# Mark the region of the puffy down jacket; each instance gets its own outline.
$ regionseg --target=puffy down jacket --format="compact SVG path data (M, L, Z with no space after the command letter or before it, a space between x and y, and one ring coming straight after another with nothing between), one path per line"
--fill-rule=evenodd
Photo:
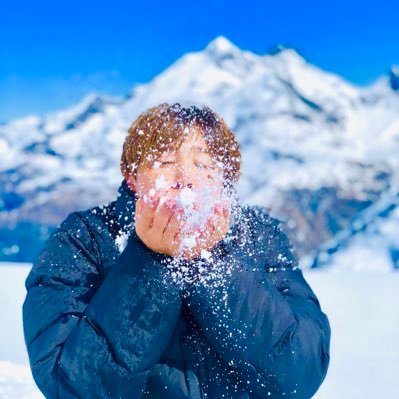
M177 284L176 275L170 265L173 258L149 249L136 234L132 223L136 198L123 179L119 189L118 198L107 205L71 213L51 235L34 263L25 283L27 293L23 306L24 335L34 380L46 398L118 398L122 399L151 398L167 399L256 398L311 398L324 380L329 365L330 329L329 321L313 291L304 279L291 244L281 229L279 220L270 216L265 209L257 206L239 205L243 215L235 221L226 237L215 245L211 252L221 271L219 277L198 278L185 285ZM199 259L185 262L199 276L207 276L211 261Z

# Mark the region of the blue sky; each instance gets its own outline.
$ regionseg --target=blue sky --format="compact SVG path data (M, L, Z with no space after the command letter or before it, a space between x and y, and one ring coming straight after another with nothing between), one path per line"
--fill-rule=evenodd
M235 2L219 0L187 1L81 1L4 1L0 7L0 122L29 114L43 114L75 103L88 93L94 91L117 95L127 94L134 83L147 82L186 52L202 50L215 36L223 35L242 48L262 55L278 43L294 47L309 61L327 70L338 73L348 80L360 85L368 84L387 72L392 64L399 64L399 2L343 1L290 1L286 2L252 1Z

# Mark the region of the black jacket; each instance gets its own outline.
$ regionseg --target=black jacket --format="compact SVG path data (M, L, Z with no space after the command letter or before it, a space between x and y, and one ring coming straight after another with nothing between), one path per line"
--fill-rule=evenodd
M191 399L208 398L311 398L324 380L329 365L330 329L328 318L322 311L318 300L297 266L297 258L287 237L280 228L279 220L268 215L263 207L241 206L243 216L236 219L227 236L212 249L212 256L219 261L220 276L181 286L169 265L172 258L149 249L136 235L132 222L136 198L123 179L117 200L107 205L71 213L51 235L34 263L25 283L27 293L23 306L24 335L34 379L46 398L127 398ZM198 277L198 265L202 265L201 273L209 273L210 263L203 260L187 262ZM120 233L125 233L129 240L121 247Z

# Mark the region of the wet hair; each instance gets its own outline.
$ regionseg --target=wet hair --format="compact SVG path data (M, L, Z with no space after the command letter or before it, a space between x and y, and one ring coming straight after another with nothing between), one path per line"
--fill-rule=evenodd
M162 103L143 112L135 119L128 130L128 133L123 145L123 151L121 156L120 169L122 174L126 179L128 173L135 175L140 165L146 167L152 164L165 151L177 150L193 130L199 131L207 144L208 150L214 160L223 164L223 179L229 183L238 181L240 176L240 162L241 158L240 147L233 133L222 118L207 106L200 108L194 106L184 107L177 103L170 105L166 103Z

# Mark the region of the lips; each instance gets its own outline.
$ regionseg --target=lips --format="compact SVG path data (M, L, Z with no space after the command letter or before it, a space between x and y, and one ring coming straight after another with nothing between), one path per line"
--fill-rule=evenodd
M177 193L164 191L162 193L158 191L152 190L144 196L148 202L153 203L159 202L155 212L158 212L165 202L169 209L176 209L179 222L184 226L184 230L190 230L192 226L193 231L200 231L211 227L220 216L227 213L228 201L224 198L213 198L212 193L208 193L208 191L198 192L187 187L185 187Z

